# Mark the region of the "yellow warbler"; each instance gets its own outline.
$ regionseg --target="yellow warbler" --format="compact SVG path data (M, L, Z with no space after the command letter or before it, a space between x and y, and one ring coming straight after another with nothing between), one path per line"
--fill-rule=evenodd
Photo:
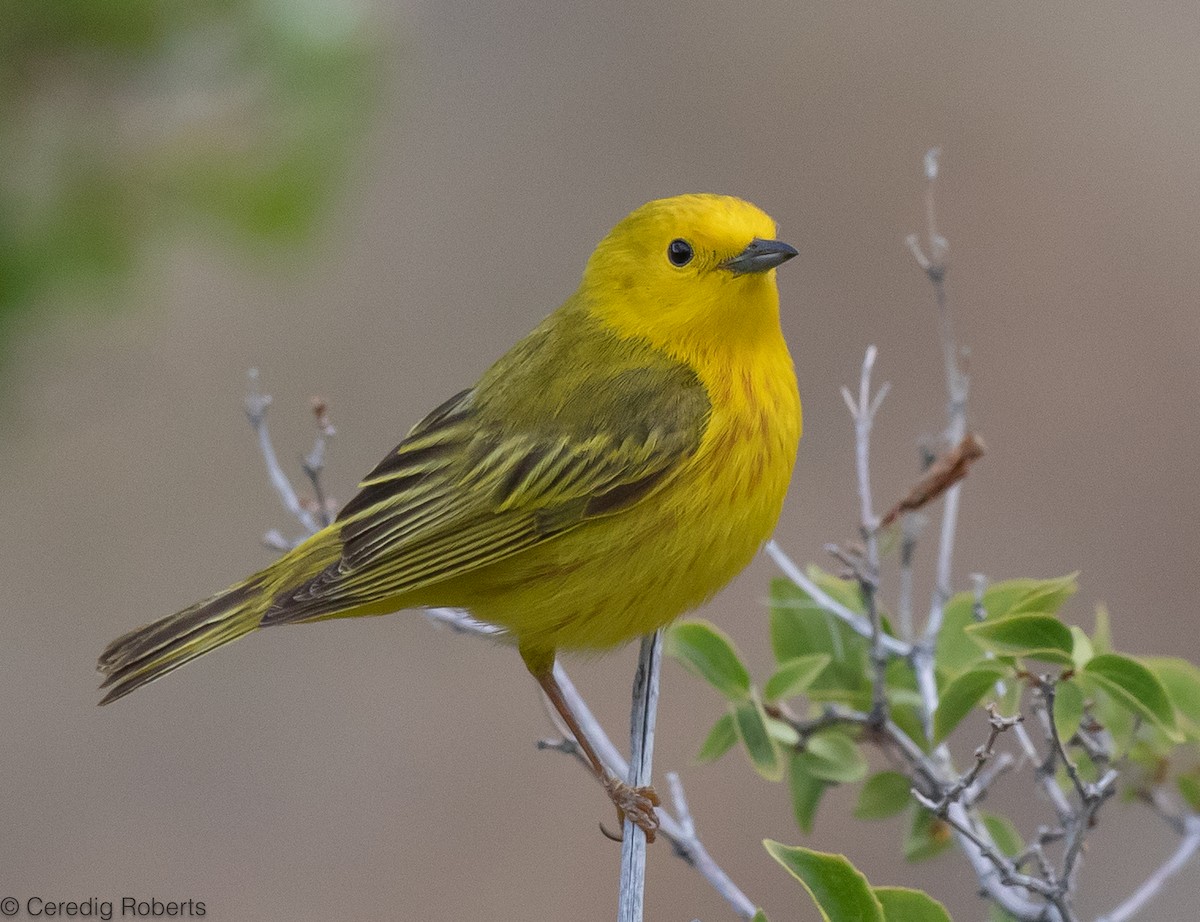
M208 599L119 638L101 654L108 703L257 627L390 612L420 606L454 606L508 629L530 671L571 728L613 802L653 836L657 798L651 788L632 789L608 774L563 699L552 673L557 649L607 649L654 630L706 600L745 566L775 526L791 474L802 423L793 366L781 332L775 268L797 252L775 239L774 221L744 200L714 195L686 195L647 203L620 222L592 253L576 293L489 369L475 386L456 395L426 416L368 476L334 522L263 570Z

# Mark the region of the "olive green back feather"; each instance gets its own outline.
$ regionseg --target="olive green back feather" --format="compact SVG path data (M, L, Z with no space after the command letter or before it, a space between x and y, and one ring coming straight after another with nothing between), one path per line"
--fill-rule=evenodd
M618 337L592 319L582 305L568 302L488 371L475 388L460 393L429 415L370 473L334 523L342 542L341 558L295 589L279 594L262 619L264 625L335 616L339 612L389 601L508 558L589 520L614 513L654 492L701 443L711 408L706 391L693 371L638 340Z

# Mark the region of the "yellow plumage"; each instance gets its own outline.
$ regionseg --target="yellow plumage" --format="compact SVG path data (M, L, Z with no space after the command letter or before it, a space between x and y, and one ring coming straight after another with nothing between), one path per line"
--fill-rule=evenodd
M334 523L255 575L210 599L112 642L100 658L108 702L249 631L274 624L374 614L430 605L462 607L511 631L531 672L545 684L557 650L610 648L653 630L704 601L742 569L774 528L789 481L800 431L800 406L792 364L780 328L774 267L796 252L775 240L772 219L748 203L727 196L689 195L649 203L628 216L596 247L575 294L495 364L477 384L429 414L367 478Z

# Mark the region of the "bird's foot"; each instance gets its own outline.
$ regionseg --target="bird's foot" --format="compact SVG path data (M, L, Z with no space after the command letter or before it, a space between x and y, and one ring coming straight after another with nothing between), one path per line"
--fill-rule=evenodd
M652 786L633 787L611 776L604 780L605 789L617 810L619 822L623 825L627 818L645 832L647 843L653 843L660 823L654 808L662 803Z

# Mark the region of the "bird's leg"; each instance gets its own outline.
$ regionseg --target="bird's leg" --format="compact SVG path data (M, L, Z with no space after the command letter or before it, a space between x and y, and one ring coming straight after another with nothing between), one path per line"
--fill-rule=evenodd
M562 718L584 754L594 775L600 782L617 809L619 822L623 824L626 817L644 831L648 842L654 841L659 822L654 808L662 802L651 786L633 787L611 774L604 766L565 699L553 673L553 658L549 666L530 670L548 699Z

